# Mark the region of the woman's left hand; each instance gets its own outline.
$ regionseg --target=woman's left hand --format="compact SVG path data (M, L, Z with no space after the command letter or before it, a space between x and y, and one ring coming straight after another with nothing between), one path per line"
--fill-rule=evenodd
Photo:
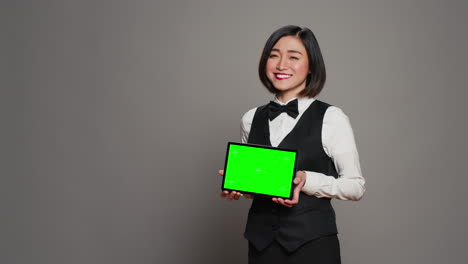
M293 182L296 186L294 187L293 194L293 198L292 200L288 199L278 198L272 198L272 201L276 203L281 204L287 207L291 207L299 202L299 194L306 181L306 173L303 171L297 171Z

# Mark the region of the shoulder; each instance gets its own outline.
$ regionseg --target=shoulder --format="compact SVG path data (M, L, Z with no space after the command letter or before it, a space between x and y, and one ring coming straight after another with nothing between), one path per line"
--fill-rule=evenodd
M255 114L257 111L258 107L256 107L249 110L242 116L241 121L241 142L243 143L247 143L251 128Z
M339 107L317 99L316 98L315 102L317 106L318 107L324 111L324 122L329 121L334 122L338 121L338 122L347 120L349 121L348 117L343 110Z
M258 108L258 106L247 111L242 117L241 122L244 127L249 126L252 124L253 118Z
M333 134L337 133L342 134L353 134L352 129L349 117L348 116L340 107L334 106L329 106L326 111L324 117L323 122L323 126L325 130L328 130L328 133Z
M344 120L349 120L348 116L345 113L342 109L338 107L330 104L325 113L325 118L334 121L339 120L343 121Z
M262 111L267 109L268 103L267 104L261 105L253 108L244 113L244 114L242 117L242 122L245 123L252 123L253 119L255 115L258 111Z

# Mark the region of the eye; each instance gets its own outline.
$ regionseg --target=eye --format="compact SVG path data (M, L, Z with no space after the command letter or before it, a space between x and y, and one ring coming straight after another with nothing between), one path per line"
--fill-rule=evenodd
M291 56L293 57L289 57L294 60L299 60L299 58L297 57Z
M271 54L270 53L269 58L278 57L276 54Z

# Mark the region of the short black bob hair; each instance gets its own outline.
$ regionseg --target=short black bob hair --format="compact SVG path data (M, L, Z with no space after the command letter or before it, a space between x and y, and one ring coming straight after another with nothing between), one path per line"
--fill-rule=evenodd
M265 45L260 59L258 71L261 82L270 92L275 94L279 92L272 84L266 75L266 64L272 49L278 40L285 36L296 36L300 38L307 52L310 74L307 76L305 89L300 92L299 96L313 97L319 94L323 88L326 78L326 71L322 55L317 41L313 33L309 28L292 25L288 25L280 28L271 34Z

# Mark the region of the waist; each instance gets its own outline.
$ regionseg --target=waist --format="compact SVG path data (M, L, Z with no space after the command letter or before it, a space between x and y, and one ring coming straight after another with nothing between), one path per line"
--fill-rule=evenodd
M298 215L309 211L332 212L334 211L331 203L331 199L327 198L318 198L314 196L309 196L305 194L301 193L298 204L296 204L291 207L287 207L276 203L271 200L271 198L257 197L253 200L249 213L272 214L288 216Z

